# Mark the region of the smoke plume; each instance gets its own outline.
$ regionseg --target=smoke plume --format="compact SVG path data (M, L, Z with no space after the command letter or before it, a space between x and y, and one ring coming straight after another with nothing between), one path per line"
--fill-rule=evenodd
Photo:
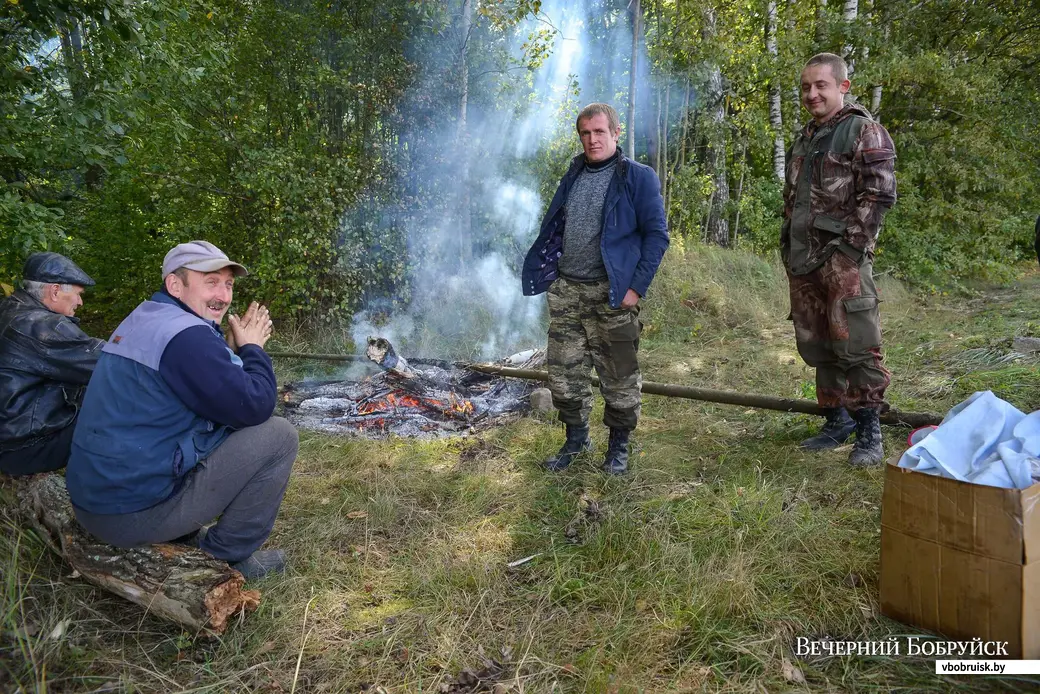
M522 297L519 271L559 177L580 148L573 123L580 106L597 100L611 103L624 115L627 98L632 29L624 3L589 0L574 2L551 0L498 43L509 58L467 50L469 95L464 130L459 109L452 120L428 118L429 127L403 137L410 146L405 197L414 195L416 206L405 215L399 208L368 211L368 219L390 220L407 246L409 272L394 295L371 296L354 318L351 331L356 348L362 350L369 335L386 336L404 355L446 358L496 358L546 343L545 297ZM442 40L419 48L415 58L430 66L405 99L406 108L421 109L431 94L443 94L455 75L463 37L446 32ZM386 250L385 236L376 234L380 241L369 248L370 258ZM344 229L357 224L357 211L344 214ZM645 56L639 59L642 85L648 82ZM545 56L533 70L521 68L536 56Z

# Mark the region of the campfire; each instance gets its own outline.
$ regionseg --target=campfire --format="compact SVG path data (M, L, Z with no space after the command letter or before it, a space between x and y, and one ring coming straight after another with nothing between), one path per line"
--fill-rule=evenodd
M298 428L324 432L378 438L394 435L405 437L435 437L461 435L485 429L528 411L530 394L534 387L526 381L479 373L443 361L414 359L410 362L396 353L391 343L383 338L371 337L365 355L382 370L360 381L295 382L285 385L280 395L285 415ZM525 368L536 368L544 364L544 351L528 350L501 360L500 365Z

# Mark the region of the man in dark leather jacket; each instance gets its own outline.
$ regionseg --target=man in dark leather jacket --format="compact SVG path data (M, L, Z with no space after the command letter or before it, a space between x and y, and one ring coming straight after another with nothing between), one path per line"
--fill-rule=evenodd
M0 472L12 475L23 475L60 469L67 463L74 426L84 392L105 342L86 335L79 327L74 311L82 304L83 289L96 284L85 272L69 259L55 252L32 254L24 266L22 287L0 303Z

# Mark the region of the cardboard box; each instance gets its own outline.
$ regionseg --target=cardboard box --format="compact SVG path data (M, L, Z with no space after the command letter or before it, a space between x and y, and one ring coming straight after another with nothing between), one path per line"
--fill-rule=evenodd
M1040 504L1040 483L1023 490L976 485L896 467L897 457L886 465L882 512L880 595L882 613L891 618L959 640L1007 641L1007 654L1013 658L1040 659Z

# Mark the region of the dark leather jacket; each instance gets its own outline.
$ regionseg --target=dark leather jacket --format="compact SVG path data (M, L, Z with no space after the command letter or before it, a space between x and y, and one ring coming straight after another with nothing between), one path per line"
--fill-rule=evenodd
M26 292L19 290L0 302L0 450L16 449L54 433L71 424L76 417L83 392L95 367L104 342L86 335L78 326L78 320L52 311Z

